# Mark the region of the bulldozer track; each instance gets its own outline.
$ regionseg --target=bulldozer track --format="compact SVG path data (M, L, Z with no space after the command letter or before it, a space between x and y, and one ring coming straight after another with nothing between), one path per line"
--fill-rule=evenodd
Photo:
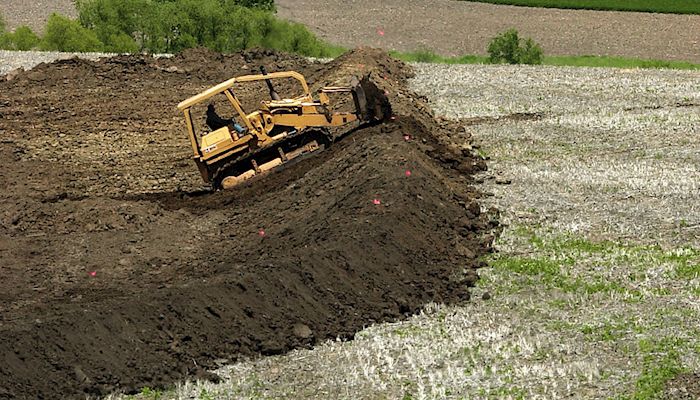
M321 144L323 148L308 155L324 151L332 142L332 136L328 129L320 128L309 128L305 130L287 138L279 143L270 147L257 149L256 151L242 155L234 159L228 161L216 168L212 176L212 190L222 190L222 182L234 168L244 162L248 159L254 158L256 154L259 154L264 151L271 151L282 146L286 143L303 136L322 140ZM296 159L289 162L286 162L273 170L268 172L278 171L299 161ZM250 180L252 181L256 180L257 176ZM306 158L304 155L300 159Z

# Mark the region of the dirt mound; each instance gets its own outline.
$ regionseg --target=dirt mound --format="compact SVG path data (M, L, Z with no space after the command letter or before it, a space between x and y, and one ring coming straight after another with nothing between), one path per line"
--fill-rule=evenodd
M275 354L338 336L348 338L370 323L402 318L432 301L450 302L468 299L467 287L475 283L478 258L490 249L492 222L480 212L469 174L485 166L466 149L450 141L464 130L450 122L434 120L425 103L405 87L410 68L373 49L361 49L326 65L275 52L257 51L226 55L196 49L168 59L126 55L95 62L74 59L43 65L0 84L1 184L10 189L1 193L0 262L3 277L0 322L0 353L6 355L0 369L0 398L74 398L165 385L192 375L209 377L205 370L242 356ZM361 63L392 100L396 116L392 122L360 129L317 156L233 192L205 192L191 157L182 122L174 107L179 101L213 84L264 65L270 70L295 69L306 75L313 87L338 80L345 82Z

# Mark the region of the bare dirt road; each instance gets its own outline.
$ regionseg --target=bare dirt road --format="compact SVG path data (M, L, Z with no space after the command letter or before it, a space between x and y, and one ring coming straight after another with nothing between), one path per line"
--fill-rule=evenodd
M349 47L367 45L403 51L412 51L424 48L446 55L485 54L489 40L500 32L512 27L541 44L546 55L607 55L700 62L700 15L679 15L643 13L545 9L496 5L448 0L421 1L389 0L380 2L368 0L328 0L321 5L316 0L277 0L278 16L303 23L322 38L336 44Z

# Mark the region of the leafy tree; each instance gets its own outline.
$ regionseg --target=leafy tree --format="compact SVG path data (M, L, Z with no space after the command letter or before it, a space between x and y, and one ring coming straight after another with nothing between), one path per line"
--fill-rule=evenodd
M45 50L49 50L73 52L81 52L102 51L104 46L94 32L82 26L79 22L55 13L48 18L44 36L41 43L41 47Z
M312 56L328 55L329 47L301 25L280 21L273 15L274 1L248 0L77 0L80 24L93 31L109 51L128 51L133 47L141 51L157 53L174 53L190 47L202 46L221 52L231 52L258 46L290 51ZM132 38L133 43L129 42L126 37Z
M11 43L12 50L20 50L25 51L30 50L36 47L39 43L39 38L29 27L25 26L20 26L12 33L6 33Z

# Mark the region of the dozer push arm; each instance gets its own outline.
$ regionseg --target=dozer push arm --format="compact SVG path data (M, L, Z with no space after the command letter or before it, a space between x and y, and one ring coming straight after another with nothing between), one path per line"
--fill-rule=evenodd
M273 124L282 126L297 127L330 127L341 126L359 119L355 113L337 112L332 114L318 113L304 113L300 115L294 114L278 114L272 116Z

